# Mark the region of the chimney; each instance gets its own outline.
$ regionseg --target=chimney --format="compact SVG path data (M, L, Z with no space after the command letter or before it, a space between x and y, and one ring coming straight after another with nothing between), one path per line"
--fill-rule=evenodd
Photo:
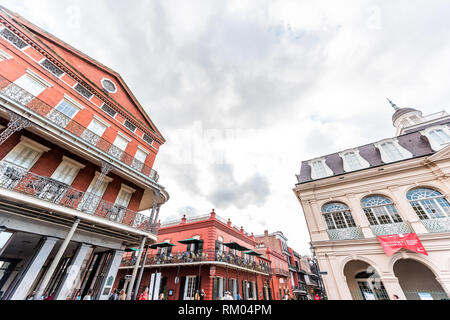
M232 227L230 218L228 218L227 225L230 229Z
M212 212L210 214L210 219L215 219L216 213L215 214L214 209L212 209Z
M241 226L240 231L241 234L244 234L244 230L243 226Z
M186 224L186 215L183 215L182 220L181 218L181 223L179 224Z

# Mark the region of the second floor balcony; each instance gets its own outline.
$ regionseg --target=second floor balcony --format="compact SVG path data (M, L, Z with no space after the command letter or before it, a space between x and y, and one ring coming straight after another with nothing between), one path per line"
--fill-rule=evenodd
M349 227L347 228L333 229L329 229L327 230L330 240L346 240L361 239L364 237L359 227Z
M150 221L150 217L104 200L92 193L84 192L51 178L38 175L28 171L18 166L9 163L5 161L0 161L0 188L22 193L37 199L43 200L63 207L72 209L98 217L123 225L136 229L156 234L158 227L156 223Z
M173 265L178 265L214 263L225 264L236 266L241 268L266 274L270 274L272 270L266 265L264 265L254 260L244 258L231 254L214 250L203 250L195 252L187 251L169 252L171 253L149 254L147 257L145 264L148 267L157 267ZM127 257L122 259L121 267L131 267L135 265L136 259L135 257Z
M450 232L450 217L440 217L442 218L427 219L421 220L424 225L426 228L430 233L445 232Z
M371 225L371 228L375 236L389 235L396 234L409 233L413 232L411 227L410 227L409 223L405 222L397 222L393 223L381 224L375 225Z
M307 292L307 288L305 283L300 281L299 281L297 285L295 286L294 286L293 290L294 292L305 293Z

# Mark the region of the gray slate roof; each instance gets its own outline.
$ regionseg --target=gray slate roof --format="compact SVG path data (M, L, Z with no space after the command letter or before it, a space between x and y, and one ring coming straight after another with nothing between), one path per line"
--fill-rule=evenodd
M422 135L420 131L427 127L446 124L450 127L450 119L440 121L436 122L412 129L404 134L396 137L400 146L411 152L414 158L434 154L427 137ZM382 161L380 152L373 142L369 144L357 147L362 158L363 158L368 162L370 166L360 170L364 170L386 164ZM335 176L346 173L343 166L343 159L339 156L339 152L337 152L324 156L326 165L335 173L331 176ZM308 163L309 160L302 162L300 171L300 175L296 175L299 184L306 183L312 181L311 174L311 168ZM399 160L401 161L405 161L409 159ZM320 178L325 179L330 177Z

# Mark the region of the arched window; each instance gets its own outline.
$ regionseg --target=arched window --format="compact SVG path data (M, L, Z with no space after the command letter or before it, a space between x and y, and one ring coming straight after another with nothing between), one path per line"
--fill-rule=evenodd
M371 196L364 198L361 202L364 211L371 225L376 225L389 224L393 223L402 222L402 220L395 207L392 201L388 198L380 195Z
M342 229L352 227L357 227L354 221L349 207L342 203L334 202L336 203L328 203L322 207L322 212L326 222L328 229Z
M435 190L426 188L416 188L408 192L406 196L412 206L414 210L421 220L440 218L450 216L450 205L441 193Z

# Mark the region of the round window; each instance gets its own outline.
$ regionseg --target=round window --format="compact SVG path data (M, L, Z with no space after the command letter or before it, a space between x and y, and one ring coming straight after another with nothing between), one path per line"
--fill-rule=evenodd
M102 84L103 88L109 92L111 92L113 93L117 91L117 89L115 85L111 80L107 79L103 79L102 82Z

